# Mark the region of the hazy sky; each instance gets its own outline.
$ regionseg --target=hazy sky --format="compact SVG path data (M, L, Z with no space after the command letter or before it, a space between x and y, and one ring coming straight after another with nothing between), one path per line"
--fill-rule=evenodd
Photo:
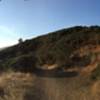
M59 29L68 27L76 25L100 25L100 0L24 0L2 0L0 3L0 47L1 47L13 44L13 43L17 43L17 41L20 37L24 39L31 38L46 33Z

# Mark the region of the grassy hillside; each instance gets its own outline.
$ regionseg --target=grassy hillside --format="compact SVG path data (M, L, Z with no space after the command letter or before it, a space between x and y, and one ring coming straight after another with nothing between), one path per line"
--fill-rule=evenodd
M98 26L91 26L89 27L78 26L70 28L59 30L39 37L21 42L11 47L8 47L0 51L0 74L1 72L0 81L0 100L100 100L100 27Z
M12 69L22 71L32 71L32 68L34 71L34 67L46 65L51 65L55 64L59 66L56 67L72 67L73 65L77 66L77 65L81 67L81 66L85 66L89 64L91 59L91 52L84 51L85 54L81 57L80 56L80 52L75 52L83 48L93 48L99 45L100 45L100 27L98 26L85 27L79 26L75 26L77 27L67 28L69 29L64 29L54 32L41 36L38 37L34 39L28 40L11 47L9 47L1 51L0 52L0 66L2 70L5 69L11 68ZM80 63L75 63L78 61ZM26 64L26 68L25 66Z

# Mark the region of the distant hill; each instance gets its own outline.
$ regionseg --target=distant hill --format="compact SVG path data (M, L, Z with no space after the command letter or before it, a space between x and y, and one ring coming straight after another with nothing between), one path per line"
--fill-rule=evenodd
M59 69L65 71L77 70L84 68L90 64L92 64L95 59L99 58L95 55L100 55L100 27L98 26L92 26L88 27L84 26L76 26L69 28L60 30L40 36L39 37L28 40L25 41L11 47L9 47L1 51L0 52L0 63L1 71L4 70L11 69L17 71L29 72L33 72L35 68L37 68L47 70ZM97 63L99 62L98 60ZM85 68L84 70L86 70Z

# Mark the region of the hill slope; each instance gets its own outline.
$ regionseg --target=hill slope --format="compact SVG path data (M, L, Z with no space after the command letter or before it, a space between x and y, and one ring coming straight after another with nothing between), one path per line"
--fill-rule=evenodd
M35 38L36 39L27 40L11 47L6 48L0 51L0 71L3 72L0 77L0 100L100 100L100 27L98 26L85 27L79 26L75 26L77 27L67 28L69 29L64 29L54 32ZM10 70L11 72L8 71Z
M48 69L50 66L54 66L49 69L51 69L60 67L60 68L62 67L66 69L68 68L77 66L80 67L88 66L91 62L91 58L97 54L98 55L100 51L100 27L98 26L84 27L80 26L76 26L71 28L65 29L50 33L46 35L40 36L34 39L28 40L27 40L24 42L23 42L11 47L9 47L1 51L0 52L0 61L1 69L6 69L9 67L12 69L22 71L33 71L34 69L34 67L39 67L44 69ZM97 50L96 52L94 51Z

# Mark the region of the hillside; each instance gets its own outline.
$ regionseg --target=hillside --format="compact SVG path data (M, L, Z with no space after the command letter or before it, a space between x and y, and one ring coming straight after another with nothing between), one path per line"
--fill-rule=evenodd
M60 30L40 36L29 40L25 40L25 41L10 47L8 47L0 51L0 70L1 74L0 81L0 100L100 100L100 26L88 26L90 27L82 26L77 26L69 28Z
M56 65L55 67L62 67L67 69L68 68L77 66L80 67L86 66L90 64L91 60L91 56L93 56L98 53L99 53L100 49L99 50L100 42L100 27L98 26L85 27L79 26L75 26L77 27L67 28L69 29L64 29L54 32L41 36L38 37L34 39L24 41L24 42L18 44L11 47L9 47L1 51L0 52L0 63L2 67L0 68L4 68L9 67L12 69L22 71L20 70L27 71L33 71L35 66L36 67L45 68L49 66ZM96 53L95 50L98 49L98 50Z

